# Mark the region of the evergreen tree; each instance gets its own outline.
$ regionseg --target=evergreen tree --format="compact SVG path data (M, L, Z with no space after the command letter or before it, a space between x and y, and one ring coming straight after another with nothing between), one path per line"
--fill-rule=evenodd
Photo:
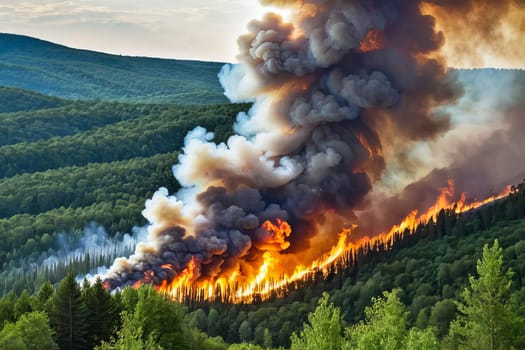
M510 295L511 280L513 273L510 269L503 271L503 250L499 246L498 240L495 240L493 246L489 248L487 244L483 247L483 254L482 259L478 260L476 266L478 277L469 276L470 286L464 289L462 296L463 301L457 303L459 313L456 319L451 323L447 344L453 348L485 350L511 349L516 346L517 337L514 332L517 325L523 324L511 308Z
M140 326L144 332L143 339L145 341L151 338L154 342L159 344L163 349L175 349L184 347L183 328L182 320L183 318L183 311L181 305L176 303L160 294L151 286L144 286L139 289L138 293L139 299L134 312L134 319Z
M28 313L32 311L32 305L31 298L27 290L24 290L21 294L19 298L17 300L14 305L14 317L18 320L23 314Z
M118 315L116 306L108 291L104 287L100 278L97 278L92 287L88 284L83 287L82 292L83 301L87 309L87 325L89 329L89 348L93 348L98 343L103 340L108 340L117 326Z
M37 311L43 311L49 314L51 309L52 298L54 291L53 287L50 281L46 281L40 288L39 292L34 300L33 309Z
M248 320L244 320L241 324L239 328L239 336L241 341L244 342L250 342L252 339L252 328Z
M5 295L0 299L0 328L6 322L13 322L15 321L14 314L14 306L16 302L16 297L15 293L12 291Z
M71 270L58 286L53 297L51 316L51 322L53 327L56 332L56 340L61 350L79 350L88 348L86 343L87 337L87 313L86 308L82 300L81 291Z

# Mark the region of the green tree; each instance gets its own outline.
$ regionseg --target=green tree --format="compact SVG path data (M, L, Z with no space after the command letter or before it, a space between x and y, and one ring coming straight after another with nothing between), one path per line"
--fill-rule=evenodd
M0 349L5 349L22 350L26 349L31 350L58 350L58 347L53 339L53 332L49 325L49 320L47 314L40 312L34 312L23 314L16 323L7 323L0 333Z
M37 311L43 311L49 313L51 309L52 302L52 298L54 291L53 287L50 281L46 281L40 288L36 297L34 300L33 309Z
M227 350L263 350L263 348L258 345L245 343L241 343L243 344L233 344L228 347Z
M3 296L0 300L0 328L6 322L13 322L15 321L14 314L14 306L16 302L16 297L15 293L12 291L6 295Z
M23 341L27 348L31 350L58 350L58 346L53 339L54 333L50 326L47 314L40 312L33 312L22 315L16 323L16 326L20 331L22 335Z
M0 348L6 350L26 350L27 348L24 343L20 329L16 325L12 323L7 323L5 325L0 333Z
M435 350L439 349L439 342L432 328L429 327L423 330L414 327L409 330L406 340L405 345L405 350Z
M431 326L436 329L437 335L440 339L444 337L447 333L450 322L454 319L456 311L456 305L452 300L448 299L443 300L439 301L433 306L431 313L429 322Z
M271 333L268 328L264 328L263 337L263 344L266 349L268 349L272 348L273 342Z
M75 279L73 272L71 270L58 286L53 297L51 316L51 322L56 332L56 340L60 348L64 350L82 349L86 349L87 331L87 326L86 322L87 314L86 308L83 303L80 289Z
M18 319L24 314L32 311L32 305L31 298L27 290L24 290L21 294L19 298L17 300L14 305L14 315L15 319Z
M82 293L83 301L87 308L87 324L89 328L89 337L90 341L89 346L91 348L102 340L108 340L117 326L118 315L116 306L110 294L103 286L101 279L97 278L95 282L92 286L87 285L83 287Z
M314 350L318 349L335 350L341 348L342 340L342 331L340 309L336 307L332 304L328 304L329 295L325 292L320 299L314 312L308 315L308 324L305 322L303 331L298 335L294 332L291 337L291 350Z
M499 247L497 239L491 248L486 244L483 248L483 257L477 261L476 269L479 277L469 276L470 286L464 289L461 295L463 301L457 303L458 316L451 324L447 343L454 348L483 350L510 349L516 346L516 334L513 334L516 326L521 323L511 308L510 295L511 280L513 273L510 269L503 271L503 249Z
M250 342L252 339L252 328L248 320L244 320L241 324L239 328L239 336L241 341L244 342Z
M139 289L138 294L139 299L136 306L134 314L134 318L140 325L144 333L143 338L145 341L150 337L164 349L175 349L184 347L183 327L182 323L183 315L183 311L181 305L176 303L160 294L151 286L144 286Z
M397 296L398 290L394 290L391 292L384 292L382 298L372 298L372 306L365 308L365 320L346 331L349 341L346 348L362 350L395 350L404 348L407 333L406 324L407 313L404 306Z
M117 332L117 337L112 339L109 341L104 341L94 349L99 350L162 350L163 348L153 340L153 336L149 336L146 340L143 339L144 333L139 321L134 318L133 315L125 311L123 311L121 315L122 319L122 326Z

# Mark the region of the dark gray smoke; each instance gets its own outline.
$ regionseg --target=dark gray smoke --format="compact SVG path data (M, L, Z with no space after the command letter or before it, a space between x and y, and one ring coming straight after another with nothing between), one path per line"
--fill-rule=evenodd
M435 108L456 102L463 92L455 74L450 73L439 51L445 41L444 33L436 29L436 21L432 16L422 13L422 1L381 0L359 1L325 0L279 1L265 0L265 4L290 7L292 19L288 23L276 14L269 14L249 24L248 33L239 38L239 65L225 67L220 76L226 95L235 101L250 100L256 101L249 113L240 115L235 127L236 133L225 145L212 143L213 135L199 127L187 136L184 151L174 169L175 176L185 189L173 196L161 189L147 204L143 214L150 221L148 243L140 244L131 258L117 260L106 277L107 286L113 288L138 282L168 283L183 272L191 261L197 264L190 283L233 279L241 285L249 284L269 260L272 272L278 275L290 275L300 263L307 265L334 245L343 226L356 221L355 212L369 205L366 197L373 184L384 180L384 171L395 165L403 168L407 157L398 147L435 140L451 129L453 122L447 110ZM292 234L284 236L262 225L267 220L275 224L279 218L291 224ZM438 8L451 6L456 14L475 5L467 1L432 1ZM508 11L509 7L492 6L493 12ZM477 2L487 6L493 3L487 0Z

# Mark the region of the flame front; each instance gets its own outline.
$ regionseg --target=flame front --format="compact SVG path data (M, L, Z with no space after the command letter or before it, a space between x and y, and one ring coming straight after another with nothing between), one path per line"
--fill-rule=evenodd
M448 186L442 189L433 206L421 214L415 209L399 223L389 230L370 237L352 238L352 232L358 225L353 225L340 233L337 244L324 254L306 266L299 264L290 275L283 272L282 263L287 254L285 250L291 245L286 240L292 234L292 228L285 220L277 219L275 223L267 221L262 224L262 228L268 232L266 247L274 247L263 254L263 261L259 268L251 275L246 276L242 268L234 271L228 275L215 279L208 278L202 279L199 270L199 263L194 256L185 268L170 282L163 280L161 284L156 287L159 292L163 293L180 302L191 300L207 301L219 299L224 302L239 303L246 303L269 298L272 294L279 295L285 294L292 282L304 281L320 272L325 276L332 270L342 263L347 264L347 257L352 256L360 250L366 251L367 247L382 246L386 248L390 247L396 235L414 231L419 224L428 222L431 218L435 220L441 210L453 210L458 214L471 210L505 197L509 195L511 191L510 185L501 193L479 201L467 203L465 194L461 193L460 200L456 202L451 200L455 192L454 182L450 180ZM143 279L135 287L145 283L152 283L153 279L152 272L148 270ZM163 265L161 269L173 271L174 267L170 265ZM239 283L241 275L246 282Z
M231 102L254 101L249 111L239 114L234 129L236 134L223 143L213 143L214 134L199 126L185 136L185 144L173 171L181 189L173 195L161 187L147 203L142 215L148 220L148 240L137 245L135 253L128 258L117 259L104 278L109 290L148 283L177 300L221 300L229 302L247 302L285 293L291 283L315 277L352 263L354 258L372 247L383 245L388 248L396 237L412 230L445 209L463 212L506 195L508 191L480 202L467 203L464 194L457 203L453 203L454 183L444 188L433 206L423 213L410 209L422 203L416 199L404 201L401 214L410 213L404 220L387 231L377 234L378 229L369 229L365 238L353 225L358 212L376 206L367 199L374 186L400 188L408 184L399 183L392 187L387 182L402 178L418 181L417 174L432 170L430 161L422 159L432 142L443 141L457 122L438 109L458 102L463 93L457 74L449 74L447 61L439 54L445 37L432 18L421 11L422 0L407 1L263 0L263 4L284 7L291 12L286 18L270 13L250 22L247 33L239 38L239 65L226 65L218 76ZM454 166L458 170L437 170L427 185L434 191L450 177L462 181L468 178L466 169L485 171L486 167L443 160L443 166ZM439 7L456 11L454 21L469 7L441 1ZM494 12L506 11L510 6L492 6L489 0L474 2ZM475 179L480 186L471 193L479 193L490 184L487 180ZM408 152L412 145L421 145L424 152ZM390 214L386 211L384 217L390 220L399 218L399 212ZM366 220L360 219L359 231L365 231ZM425 166L414 173L414 163ZM519 131L514 139L524 139Z

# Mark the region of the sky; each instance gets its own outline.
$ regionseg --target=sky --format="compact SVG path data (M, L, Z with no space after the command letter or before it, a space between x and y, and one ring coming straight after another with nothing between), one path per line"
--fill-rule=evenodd
M246 32L247 23L254 18L260 18L269 8L263 8L257 0L77 0L73 1L55 0L0 0L0 32L28 35L72 47L124 55L203 60L207 61L236 62L237 48L237 37ZM469 40L471 49L465 50L465 41L462 35L455 43L445 46L444 53L451 67L491 67L524 68L521 29L505 41L497 40L500 44L491 48L486 45L480 45L478 40ZM523 10L515 13L524 29ZM486 40L488 44L496 40ZM525 4L520 7L525 10Z
M264 12L257 0L77 0L73 1L23 0L0 0L0 32L28 35L72 47L125 55L171 58L187 58L203 60L235 62L237 47L236 38L243 33L250 19L261 16Z

